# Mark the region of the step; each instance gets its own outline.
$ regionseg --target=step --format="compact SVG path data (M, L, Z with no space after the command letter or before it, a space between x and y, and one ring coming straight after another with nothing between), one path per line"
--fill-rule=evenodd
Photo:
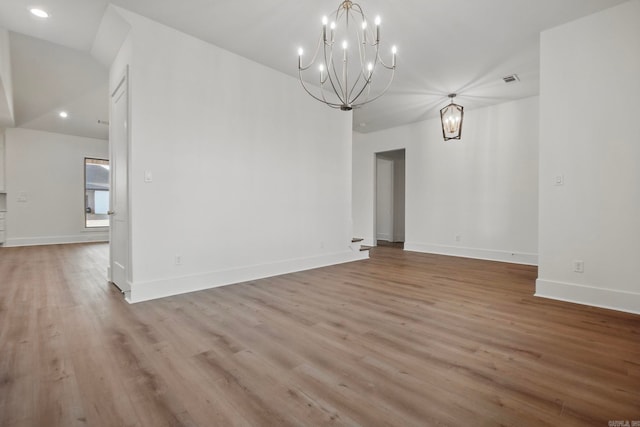
M364 246L364 245L360 247L360 251L367 251L373 248L372 246Z
M365 239L361 238L352 238L352 243L362 242Z

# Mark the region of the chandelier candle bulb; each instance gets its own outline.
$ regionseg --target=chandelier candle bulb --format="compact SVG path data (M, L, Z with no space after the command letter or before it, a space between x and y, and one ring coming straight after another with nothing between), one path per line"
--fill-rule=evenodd
M331 41L333 44L334 40L334 36L336 25L336 23L334 22L332 22L330 27L331 29Z
M304 52L302 48L299 48L298 51L298 68L300 69L302 68L301 63L301 58Z
M367 22L365 21L363 21L362 26L362 44L366 44L367 38Z
M326 44L327 41L327 35L326 31L328 22L328 20L326 16L325 15L322 19L323 29L323 39Z
M343 60L346 65L347 62L347 53L348 43L345 41L344 40L342 44L343 52Z
M392 49L392 67L394 67L395 69L396 63L396 58L397 50L396 46L393 46Z
M376 42L379 42L380 38L380 29L381 19L378 15L375 20L376 28Z

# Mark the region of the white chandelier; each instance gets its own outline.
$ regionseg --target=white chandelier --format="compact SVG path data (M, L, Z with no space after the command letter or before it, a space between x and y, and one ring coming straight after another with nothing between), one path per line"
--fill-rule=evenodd
M374 101L385 93L393 80L396 66L396 46L392 48L391 65L387 65L382 59L379 53L380 45L380 16L375 19L375 29L371 28L359 4L347 0L343 0L333 15L334 20L330 22L326 15L322 20L322 33L315 51L308 65L303 66L302 57L304 52L301 47L298 52L298 64L299 76L302 86L309 95L333 108L338 108L343 111L348 111ZM389 81L380 92L372 91L372 81L380 65L390 72ZM317 63L319 90L312 91L302 78L302 73L315 65Z

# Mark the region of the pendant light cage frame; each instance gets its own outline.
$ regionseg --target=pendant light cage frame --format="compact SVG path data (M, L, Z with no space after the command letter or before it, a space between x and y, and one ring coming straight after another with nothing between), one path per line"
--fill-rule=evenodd
M440 114L442 130L444 141L453 140L460 140L461 138L464 113L464 107L453 102L453 100L457 95L453 93L448 95L451 100L450 104L440 110Z

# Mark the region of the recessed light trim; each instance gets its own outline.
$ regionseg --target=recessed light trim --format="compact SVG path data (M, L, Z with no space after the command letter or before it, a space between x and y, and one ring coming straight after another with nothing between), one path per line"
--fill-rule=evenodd
M59 112L59 117L63 118L64 119L68 118L68 113L66 111L63 111Z
M39 18L45 19L50 17L49 13L42 9L38 8L30 8L29 10L31 14Z

